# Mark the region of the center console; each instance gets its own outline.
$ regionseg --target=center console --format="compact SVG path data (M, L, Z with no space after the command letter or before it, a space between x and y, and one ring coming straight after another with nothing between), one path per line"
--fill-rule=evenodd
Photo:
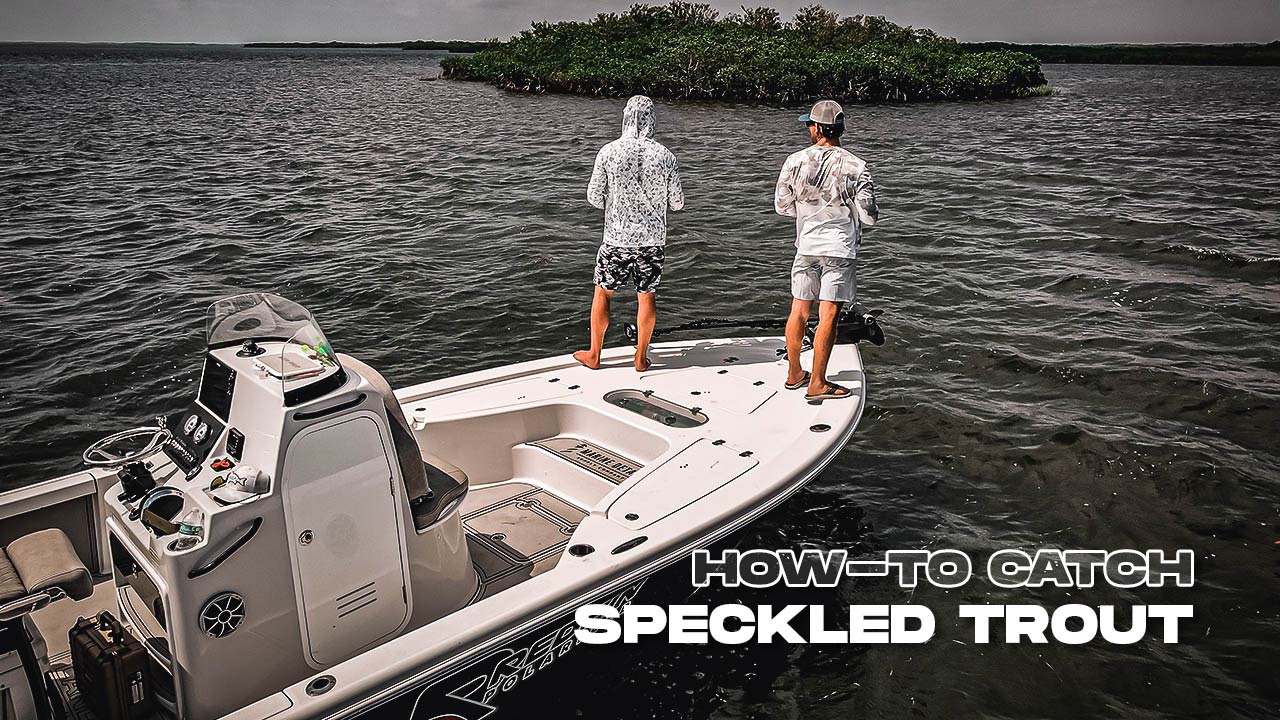
M288 680L314 671L306 663L293 581L294 571L279 479L291 417L290 392L324 379L330 388L341 369L334 361L314 373L289 381L273 375L260 359L300 352L297 345L264 339L254 355L241 354L240 343L207 349L196 397L183 409L163 418L168 440L143 462L156 484L140 496L110 492L105 499L107 533L121 621L140 639L162 674L172 677L176 706L188 717L215 717L267 694ZM244 656L272 657L273 671L247 676L237 668Z
M426 622L464 605L475 591L475 574L455 507L452 518L416 533L403 471L383 392L358 371L346 372L307 310L275 295L253 294L222 300L210 309L202 373L194 398L186 408L167 417L154 442L164 445L127 456L140 478L132 492L124 481L104 498L105 521L122 621L173 680L179 714L193 718L220 717L403 632L413 621ZM429 561L416 598L409 542ZM245 658L270 659L245 673Z

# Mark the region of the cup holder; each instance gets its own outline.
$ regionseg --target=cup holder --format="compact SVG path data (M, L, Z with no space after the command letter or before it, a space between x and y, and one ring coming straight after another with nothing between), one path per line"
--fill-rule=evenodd
M142 501L139 509L141 522L158 537L163 537L178 532L176 521L186 504L186 498L180 490L166 485L153 489Z

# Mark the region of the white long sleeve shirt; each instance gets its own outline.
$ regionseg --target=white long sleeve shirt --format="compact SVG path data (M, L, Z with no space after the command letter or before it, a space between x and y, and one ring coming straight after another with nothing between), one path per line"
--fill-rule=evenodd
M666 242L668 209L678 211L684 207L684 196L675 157L665 146L652 139L655 127L653 101L643 96L637 96L630 99L624 111L622 136L604 146L598 153L587 191L587 199L592 205L605 211L603 244L624 247L664 246Z
M813 145L789 156L783 166L775 189L775 209L778 214L796 218L796 254L855 259L860 242L862 227L874 225L879 215L872 179L864 161L842 147Z

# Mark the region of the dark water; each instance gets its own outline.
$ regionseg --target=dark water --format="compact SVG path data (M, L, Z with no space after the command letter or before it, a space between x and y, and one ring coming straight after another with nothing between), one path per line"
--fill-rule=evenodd
M885 549L961 547L981 559L998 547L1194 548L1200 573L1196 589L1002 591L976 581L956 592L916 591L939 617L939 637L925 647L680 647L658 643L575 652L504 717L838 718L857 717L1274 717L1280 714L1280 623L1278 389L1280 374L1280 172L1280 72L1275 69L1049 66L1059 96L1009 103L865 107L851 110L851 146L870 162L880 189L883 221L864 241L860 296L885 310L891 344L866 350L871 403L853 443L821 480L749 531L747 547L845 547L867 556ZM616 134L620 101L511 95L481 85L429 82L437 64L429 55L170 49L51 52L7 48L0 59L0 488L74 470L80 449L94 439L175 407L193 392L205 304L240 290L275 290L312 308L339 349L364 357L398 385L568 351L583 341L599 217L581 198L595 149ZM786 305L789 223L771 214L770 191L783 157L802 143L793 108L659 104L659 137L677 152L685 175L689 209L675 218L660 304L663 324L703 317L782 314ZM1180 645L974 646L951 620L957 603L1194 603L1197 612ZM873 581L829 591L700 591L695 602L905 603L908 592ZM676 602L690 594L682 575L655 584L656 600Z

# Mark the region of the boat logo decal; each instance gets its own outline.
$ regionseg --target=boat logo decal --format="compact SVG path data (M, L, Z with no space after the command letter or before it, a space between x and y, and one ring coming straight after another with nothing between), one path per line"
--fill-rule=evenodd
M578 626L571 612L563 621L546 626L546 630L521 636L508 645L485 654L462 669L425 687L415 700L409 720L483 720L496 712L498 698L566 654L578 644L575 633ZM597 602L621 609L633 600L645 582L640 580Z
M616 485L625 481L641 468L642 464L588 441L570 437L555 437L528 443L530 445L541 448L595 474Z

